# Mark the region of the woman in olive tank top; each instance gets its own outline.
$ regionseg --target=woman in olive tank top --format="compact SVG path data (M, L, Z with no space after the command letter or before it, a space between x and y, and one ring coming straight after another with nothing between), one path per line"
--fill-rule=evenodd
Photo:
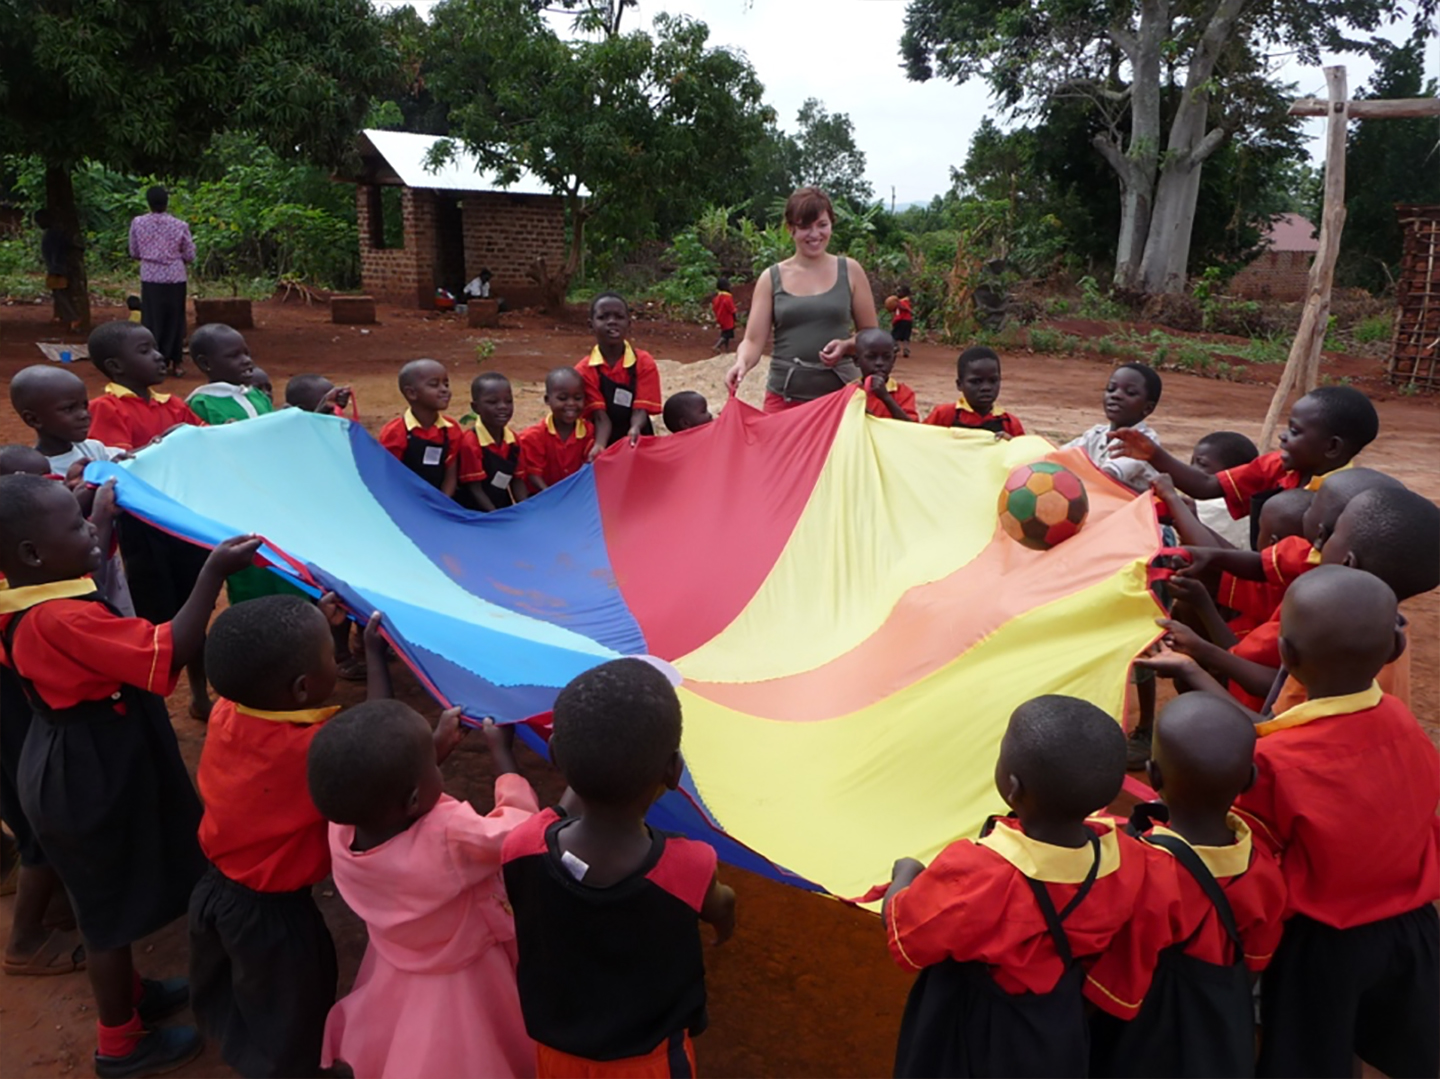
M731 393L758 362L773 329L774 347L767 378L764 411L776 413L831 393L860 379L854 359L854 332L879 325L868 278L859 263L844 256L831 256L827 250L833 224L833 207L824 192L812 187L797 190L786 203L785 219L795 244L795 256L771 267L757 281L744 338L737 349L737 360L726 377Z

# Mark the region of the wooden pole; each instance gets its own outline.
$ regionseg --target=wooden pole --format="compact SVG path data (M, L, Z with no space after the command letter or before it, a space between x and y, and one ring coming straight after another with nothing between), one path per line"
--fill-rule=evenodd
M1307 393L1318 384L1320 358L1328 323L1332 284L1345 216L1345 150L1350 104L1347 100L1346 70L1342 65L1324 68L1328 88L1327 117L1327 144L1322 218L1317 250L1309 274L1306 299L1300 323L1281 378L1264 419L1259 444L1262 453L1270 450L1282 409L1297 384Z
M1350 119L1423 118L1440 116L1440 98L1422 98L1418 99L1367 99L1355 100L1348 103L1347 114ZM1330 115L1330 103L1324 99L1306 98L1295 101L1288 111L1290 116L1317 117Z

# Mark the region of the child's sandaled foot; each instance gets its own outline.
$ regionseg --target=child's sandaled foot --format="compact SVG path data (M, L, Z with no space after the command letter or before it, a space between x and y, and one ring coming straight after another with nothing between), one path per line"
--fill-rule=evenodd
M67 974L85 969L85 949L77 932L55 929L50 932L46 939L35 952L25 957L5 957L3 963L3 974L17 976L43 976Z
M337 673L340 678L347 681L362 682L366 680L368 673L366 661L361 657L353 655L337 665Z

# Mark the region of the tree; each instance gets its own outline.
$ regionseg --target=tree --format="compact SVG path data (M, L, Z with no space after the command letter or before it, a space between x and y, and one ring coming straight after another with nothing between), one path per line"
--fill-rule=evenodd
M372 95L385 89L399 67L380 20L366 0L149 0L142 4L95 0L6 0L0 7L0 140L12 152L38 155L45 163L46 202L62 227L81 236L72 174L87 159L124 172L184 175L194 170L215 133L248 130L285 157L336 163L352 150L354 134ZM83 256L76 256L69 289L88 326L89 304Z
M743 148L761 139L774 114L761 104L762 87L743 55L708 45L708 29L703 23L664 14L654 19L654 32L603 33L597 40L561 40L528 0L446 0L434 9L431 38L434 61L431 89L448 108L452 134L486 164L512 174L526 168L564 197L570 229L565 260L560 267L538 266L531 272L545 291L547 306L558 309L581 263L587 222L602 222L611 235L647 236L695 218L707 202L730 203L746 181L748 165Z
M1432 119L1394 119L1381 122L1357 122L1348 133L1346 171L1346 221L1336 272L1337 282L1379 290L1393 285L1402 252L1403 235L1394 209L1397 204L1440 204L1440 124ZM1407 98L1436 96L1436 80L1424 80L1424 39L1417 37L1405 46L1391 49L1383 56L1370 91L1357 91L1355 98ZM1317 186L1310 212L1318 222L1323 184Z
M910 0L901 48L911 79L923 80L938 75L960 82L983 76L1005 109L1027 108L1056 97L1084 97L1108 119L1091 142L1120 180L1120 212L1114 282L1124 289L1155 293L1183 290L1203 166L1224 144L1247 114L1237 93L1217 121L1212 106L1231 95L1236 81L1253 89L1264 67L1251 42L1281 40L1308 63L1318 64L1320 49L1363 51L1368 42L1347 37L1347 31L1370 33L1400 13L1398 0L1137 0L1084 4L1069 0L1001 0ZM1415 14L1417 27L1433 19L1437 0L1419 0ZM1166 124L1164 102L1167 84L1177 93Z
M833 197L845 199L857 208L873 200L873 189L865 178L866 156L855 144L853 126L847 114L828 112L820 99L808 98L797 115L798 130L792 139L791 175L795 186L811 185L820 187Z

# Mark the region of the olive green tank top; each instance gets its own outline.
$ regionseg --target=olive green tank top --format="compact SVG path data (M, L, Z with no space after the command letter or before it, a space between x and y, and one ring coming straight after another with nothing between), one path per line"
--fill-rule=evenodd
M839 255L836 282L827 292L811 296L797 296L784 291L778 264L770 267L773 301L774 348L767 381L767 390L791 401L807 401L823 396L859 379L859 370L853 358L847 357L834 367L828 367L820 360L820 352L829 341L851 336L852 305L847 258Z

